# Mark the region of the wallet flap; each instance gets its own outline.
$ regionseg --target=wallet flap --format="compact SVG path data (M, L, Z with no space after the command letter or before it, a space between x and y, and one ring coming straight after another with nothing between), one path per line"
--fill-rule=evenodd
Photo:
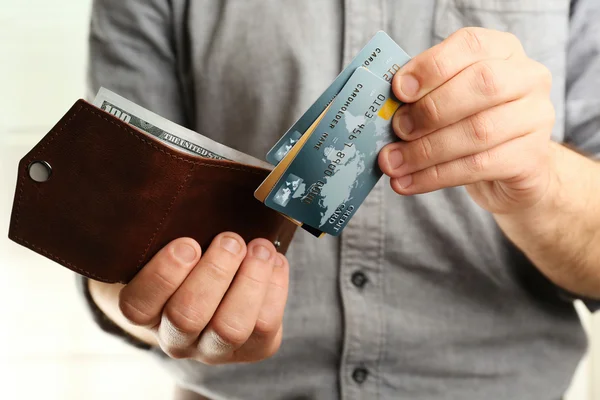
M159 249L175 238L185 236L195 238L204 249L216 235L223 231L237 232L247 241L261 236L279 245L279 251L285 252L297 226L253 198L253 191L267 175L268 170L224 160L205 159L175 150L80 99L58 123L20 162L9 234L10 239L35 251L84 276L106 282L128 282ZM52 169L49 179L43 182L36 181L30 176L29 167L40 162Z

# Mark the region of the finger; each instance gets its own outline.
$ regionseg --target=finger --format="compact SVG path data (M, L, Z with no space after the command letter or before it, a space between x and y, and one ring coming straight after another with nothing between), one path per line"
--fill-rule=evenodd
M543 149L540 138L546 132L540 131L514 139L492 149L424 169L418 172L400 177L391 179L391 186L394 191L402 195L425 193L444 188L466 185L483 181L498 181L515 179L534 169ZM544 137L544 143L548 142L548 138Z
M500 105L481 112L458 122L412 141L391 143L380 152L379 163L381 170L387 175L393 178L398 178L424 169L436 165L488 150L501 144L539 129L546 128L550 130L554 122L554 109L550 100L546 98L541 99L537 96L528 96L522 99Z
M545 96L549 93L551 82L551 76L547 69L537 62L526 59L516 60L489 60L476 63L461 72L457 76L423 97L415 103L405 105L399 108L392 122L395 133L404 140L414 140L436 130L449 125L494 106L518 99L542 88L542 92Z
M396 73L392 82L393 91L397 98L403 102L410 103L414 102L441 85L471 65L483 60L492 59L508 59L517 54L523 55L523 49L519 41L513 34L486 29L469 27L461 29L450 36L446 40L415 57L405 65Z
M159 340L161 347L171 355L177 358L176 349L185 349L193 344L210 320L229 287L246 253L246 248L243 238L234 233L226 232L215 237L203 256L192 271L166 304L159 329Z
M234 280L210 322L202 334L198 346L198 358L206 363L226 362L236 350L246 342L253 331L271 279L276 251L272 243L264 239L254 239L248 246L248 253L237 273Z
M270 357L276 353L280 346L282 337L282 324L286 302L288 297L289 277L289 265L285 256L278 254L275 260L275 265L267 293L264 300L261 308L252 334L248 340L239 350L235 351L234 358L236 362L256 362Z
M120 293L119 304L122 313L131 323L142 326L155 327L160 321L160 315L165 304L182 283L196 264L201 254L201 248L195 240L188 238L181 238L173 241L159 251Z

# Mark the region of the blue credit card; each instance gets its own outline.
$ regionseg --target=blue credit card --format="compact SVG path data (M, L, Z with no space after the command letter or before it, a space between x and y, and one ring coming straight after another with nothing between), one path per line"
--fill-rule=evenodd
M390 83L394 74L405 64L410 60L410 56L383 31L379 31L344 69L315 102L276 143L267 154L266 158L269 163L276 165L281 161L299 139L330 103L344 86L350 77L358 67L363 66Z
M377 164L378 153L383 146L395 140L391 125L392 117L401 103L393 96L390 83L361 66L352 75L333 102L323 118L309 135L304 144L271 189L264 202L269 207L319 230L334 236L338 236L383 174Z

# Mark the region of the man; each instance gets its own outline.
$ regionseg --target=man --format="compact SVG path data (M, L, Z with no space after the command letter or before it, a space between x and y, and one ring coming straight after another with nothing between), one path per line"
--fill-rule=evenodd
M413 58L393 79L394 94L405 104L394 117L393 128L402 141L388 145L380 153L379 164L385 175L340 236L317 239L298 231L286 258L276 254L273 244L261 239L245 244L236 233L223 232L207 250L188 237L169 243L126 287L90 282L90 297L106 317L105 329L119 332L156 355L182 386L212 399L557 399L563 395L587 343L571 301L581 297L592 310L600 296L600 165L592 158L600 153L600 3L594 0L502 1L498 0L306 1L186 1L96 0L92 15L90 71L91 94L102 85L160 114L234 148L261 158L378 29L386 30Z

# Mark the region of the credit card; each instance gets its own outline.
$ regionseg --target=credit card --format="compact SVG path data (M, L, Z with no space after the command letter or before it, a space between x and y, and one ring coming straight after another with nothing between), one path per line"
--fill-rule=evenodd
M265 199L272 189L272 187L276 184L287 167L301 148L330 108L331 103L312 124L301 138L287 154L287 155L271 172L256 190L254 195L256 199L264 203ZM311 234L319 238L325 235L325 233L300 221L295 220L289 216L283 213L280 213L286 218Z
M378 76L391 83L393 75L405 64L410 60L410 56L383 31L379 31L344 69L314 103L276 143L266 155L267 161L273 165L277 165L306 131L337 95L357 68L363 66Z
M331 106L331 103L312 124L301 138L294 144L293 148L289 151L281 162L271 171L267 177L255 191L254 195L256 199L264 203L268 195L271 191L273 187L280 179L285 172L290 163L293 161L298 153L303 147L314 131L327 113Z
M270 208L333 236L338 236L383 174L377 164L378 153L383 146L395 140L391 125L392 116L401 104L393 95L390 83L363 67L359 67L351 76L316 126L306 134L288 156L275 168L254 195Z

